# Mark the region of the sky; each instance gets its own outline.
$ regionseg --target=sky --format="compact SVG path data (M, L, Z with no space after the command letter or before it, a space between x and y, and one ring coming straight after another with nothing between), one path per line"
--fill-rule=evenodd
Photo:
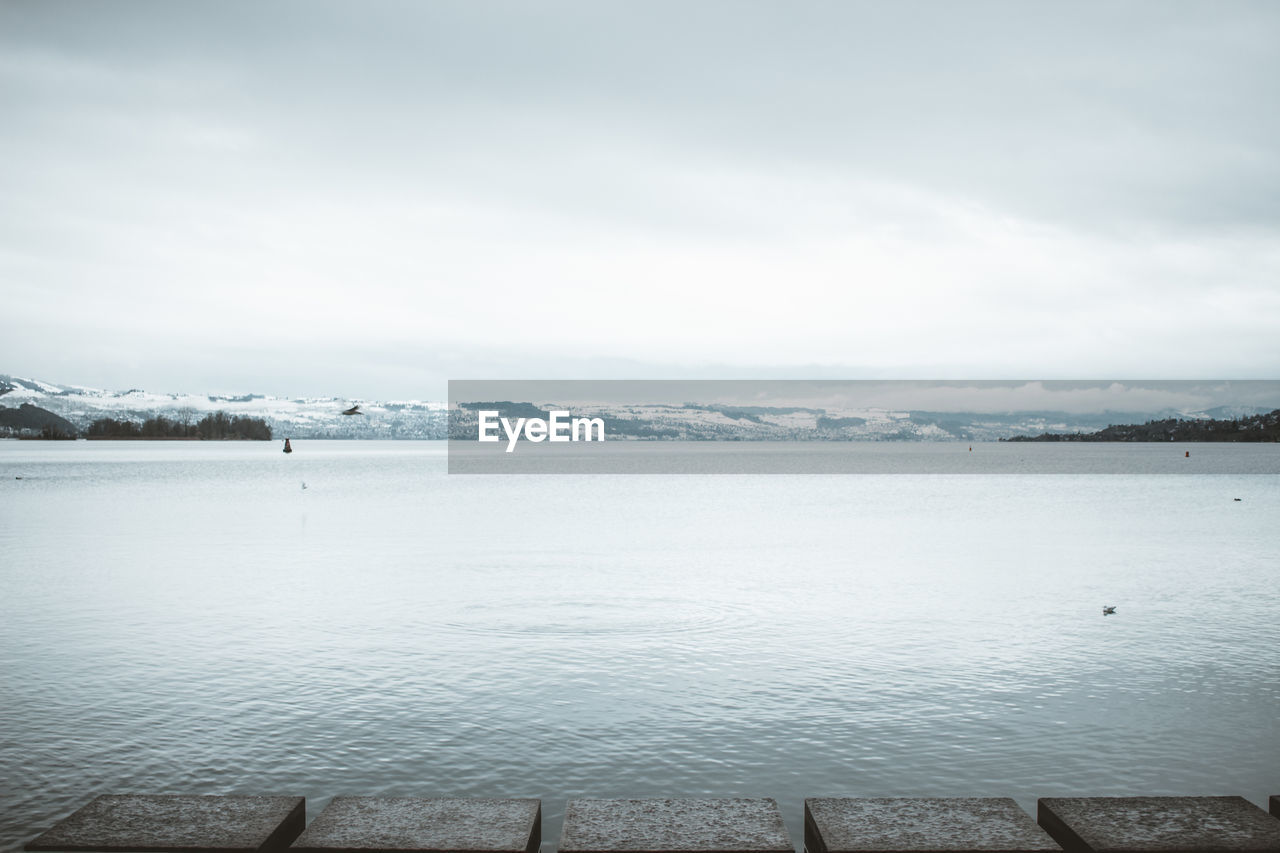
M1279 378L1280 359L1280 4L1272 2L494 2L83 2L0 0L0 373L111 389L443 399L446 379Z

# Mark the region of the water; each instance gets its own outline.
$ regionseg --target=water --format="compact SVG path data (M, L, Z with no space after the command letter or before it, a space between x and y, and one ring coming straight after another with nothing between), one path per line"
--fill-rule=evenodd
M0 844L10 851L100 792L278 793L306 795L311 817L335 794L543 797L545 841L554 849L565 799L576 796L775 796L793 835L799 841L805 795L1010 795L1031 811L1038 795L1239 793L1258 803L1280 790L1279 477L1239 475L516 476L448 477L442 442L300 442L291 457L274 444L0 442ZM1224 470L1241 470L1256 447L1217 447ZM1078 446L1035 445L1036 454L1078 453Z
M703 441L618 441L603 443L535 443L524 441L510 451L507 444L457 440L449 443L448 471L457 474L1026 474L1280 474L1280 445L1273 443L1236 444L1112 443L978 443L978 453L961 443L783 441L771 442ZM1194 456L1186 447L1195 446Z

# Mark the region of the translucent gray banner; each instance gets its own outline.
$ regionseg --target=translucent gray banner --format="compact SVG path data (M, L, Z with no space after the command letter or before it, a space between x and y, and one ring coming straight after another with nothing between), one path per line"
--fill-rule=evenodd
M734 474L994 474L1280 474L1280 380L1079 380L724 381L714 380L455 380L449 382L449 472L484 474L633 474L711 473Z

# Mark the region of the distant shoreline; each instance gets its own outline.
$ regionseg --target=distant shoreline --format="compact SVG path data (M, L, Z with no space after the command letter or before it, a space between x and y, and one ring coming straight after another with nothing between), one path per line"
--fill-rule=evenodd
M215 439L202 438L197 436L156 436L152 437L140 436L83 436L83 440L92 441L184 441L191 442L214 441L222 442L237 441L247 441L268 442L276 439L260 439L252 438L234 437Z
M1212 443L1280 443L1280 408L1270 412L1241 418L1225 419L1191 420L1169 418L1149 421L1142 424L1112 425L1092 433L1046 433L1034 436L1019 435L999 440L1010 442L1084 442L1173 443L1178 441Z

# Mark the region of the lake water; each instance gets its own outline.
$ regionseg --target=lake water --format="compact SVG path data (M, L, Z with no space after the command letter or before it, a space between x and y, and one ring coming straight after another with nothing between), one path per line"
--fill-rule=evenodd
M544 840L554 849L565 799L577 796L775 796L798 843L805 795L1010 795L1033 813L1036 796L1239 793L1260 804L1280 786L1280 476L1214 472L1274 469L1276 446L1192 446L1198 474L747 476L448 476L443 442L297 442L290 457L275 443L2 443L0 453L0 846L11 851L95 795L106 792L272 793L306 795L311 817L335 794L531 796L544 798ZM1152 447L1111 446L1117 471ZM1038 445L1024 453L1079 454L1080 446ZM981 444L974 453L1012 451Z

